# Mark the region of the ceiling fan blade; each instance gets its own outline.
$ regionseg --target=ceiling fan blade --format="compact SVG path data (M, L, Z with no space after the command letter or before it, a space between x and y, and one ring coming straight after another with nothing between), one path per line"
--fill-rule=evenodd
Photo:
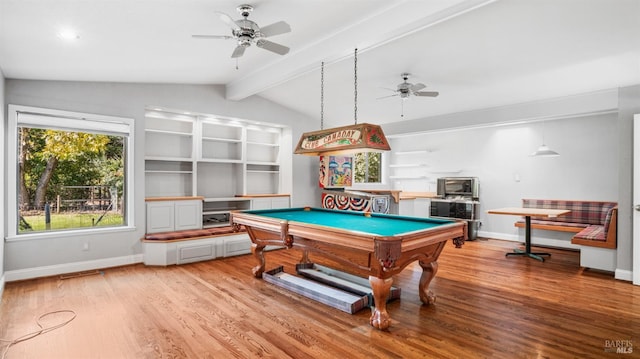
M376 98L378 99L382 99L392 97L398 96L397 92L396 94L385 96Z
M232 18L228 15L222 12L216 11L214 11L224 23L228 25L232 30L239 30L241 29Z
M233 37L234 36L220 35L192 35L193 38L206 39L232 39Z
M437 97L439 94L439 92L413 92L414 95L417 96L433 97Z
M417 83L415 84L414 84L410 87L411 91L415 92L420 90L426 87L427 86L421 83Z
M256 42L256 46L270 51L276 53L280 55L284 55L288 53L290 49L287 47L267 40L261 39L260 39Z
M287 23L283 21L279 21L279 22L274 23L261 28L260 30L261 34L265 37L268 37L277 35L287 33L291 31L290 25Z
M382 89L395 92L398 90L395 89L387 88L385 87L381 87Z
M231 58L236 58L240 57L244 54L246 47L241 45L238 45L233 52L231 56Z

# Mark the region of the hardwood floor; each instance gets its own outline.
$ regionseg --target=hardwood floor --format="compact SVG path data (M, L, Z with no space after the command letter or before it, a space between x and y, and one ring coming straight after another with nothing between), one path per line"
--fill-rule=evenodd
M388 304L393 323L388 331L378 331L368 324L370 312L366 309L351 315L315 302L255 278L250 274L255 260L250 255L179 266L147 267L140 265L106 269L99 274L63 279L55 277L7 283L0 309L0 338L14 338L38 329L35 322L39 314L69 308L77 313L77 318L65 326L11 347L6 358L360 358L575 358L638 357L640 353L640 287L613 279L612 274L580 269L578 252L551 250L552 256L544 263L521 257L504 257L515 243L480 239L457 249L449 242L439 260L439 270L430 287L438 297L435 305L422 306L417 291L421 268L416 264L410 265L395 280L394 285L402 288L402 298ZM281 250L267 253L267 270L283 263L287 272L293 273L301 252ZM43 325L56 324L70 316L61 312L43 319ZM616 344L634 352L626 355L608 353Z

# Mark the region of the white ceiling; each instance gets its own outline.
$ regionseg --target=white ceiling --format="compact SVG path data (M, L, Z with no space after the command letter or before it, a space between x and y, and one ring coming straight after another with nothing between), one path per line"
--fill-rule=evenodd
M354 49L358 48L358 122L383 123L578 94L640 83L640 0L397 0L247 0L255 9L249 18L262 26L283 20L291 25L292 33L275 36L269 40L291 47L289 54L281 56L253 46L237 62L229 57L236 45L233 40L193 39L192 34L228 35L231 31L213 12L222 11L237 19L241 16L235 11L241 0L0 0L0 66L6 78L56 80L202 84L225 84L228 98L236 101L255 94L320 120L320 63L325 61L325 123L330 126L351 124L354 120ZM437 98L412 98L404 103L404 118L400 118L403 102L397 97L377 99L392 94L387 88L395 88L403 72L412 73L410 81L428 84L426 91L440 91ZM70 43L56 36L65 26L78 30L80 38Z

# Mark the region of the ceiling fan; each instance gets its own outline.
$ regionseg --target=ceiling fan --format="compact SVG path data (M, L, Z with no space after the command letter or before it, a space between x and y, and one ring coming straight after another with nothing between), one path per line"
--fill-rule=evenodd
M236 39L237 45L231 56L233 58L241 57L244 53L246 48L254 44L258 47L275 53L283 56L289 52L289 48L285 46L266 40L265 38L290 32L291 30L290 25L283 21L280 21L261 28L254 22L248 19L249 14L253 11L253 6L244 4L237 7L237 11L244 17L234 21L230 16L224 13L216 11L216 13L222 21L230 27L232 31L232 35L191 35L195 38L212 39Z
M379 98L384 98L398 96L403 100L408 98L411 96L434 97L438 97L439 93L434 91L419 91L427 87L424 84L420 83L413 84L408 82L409 73L402 73L401 76L403 79L405 81L397 85L397 89L387 89L396 93L388 96L381 97Z

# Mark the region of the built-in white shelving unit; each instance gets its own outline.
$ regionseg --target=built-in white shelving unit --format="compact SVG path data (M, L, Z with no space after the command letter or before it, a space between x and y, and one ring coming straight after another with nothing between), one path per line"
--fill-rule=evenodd
M202 227L213 227L229 225L229 213L233 210L253 209L251 198L238 196L258 195L264 198L291 190L282 188L282 169L280 151L283 133L282 127L275 125L258 124L254 122L201 114L190 114L178 111L147 109L145 116L145 194L146 198L165 197L202 197ZM277 205L285 205L281 198ZM289 196L285 201L289 207Z

